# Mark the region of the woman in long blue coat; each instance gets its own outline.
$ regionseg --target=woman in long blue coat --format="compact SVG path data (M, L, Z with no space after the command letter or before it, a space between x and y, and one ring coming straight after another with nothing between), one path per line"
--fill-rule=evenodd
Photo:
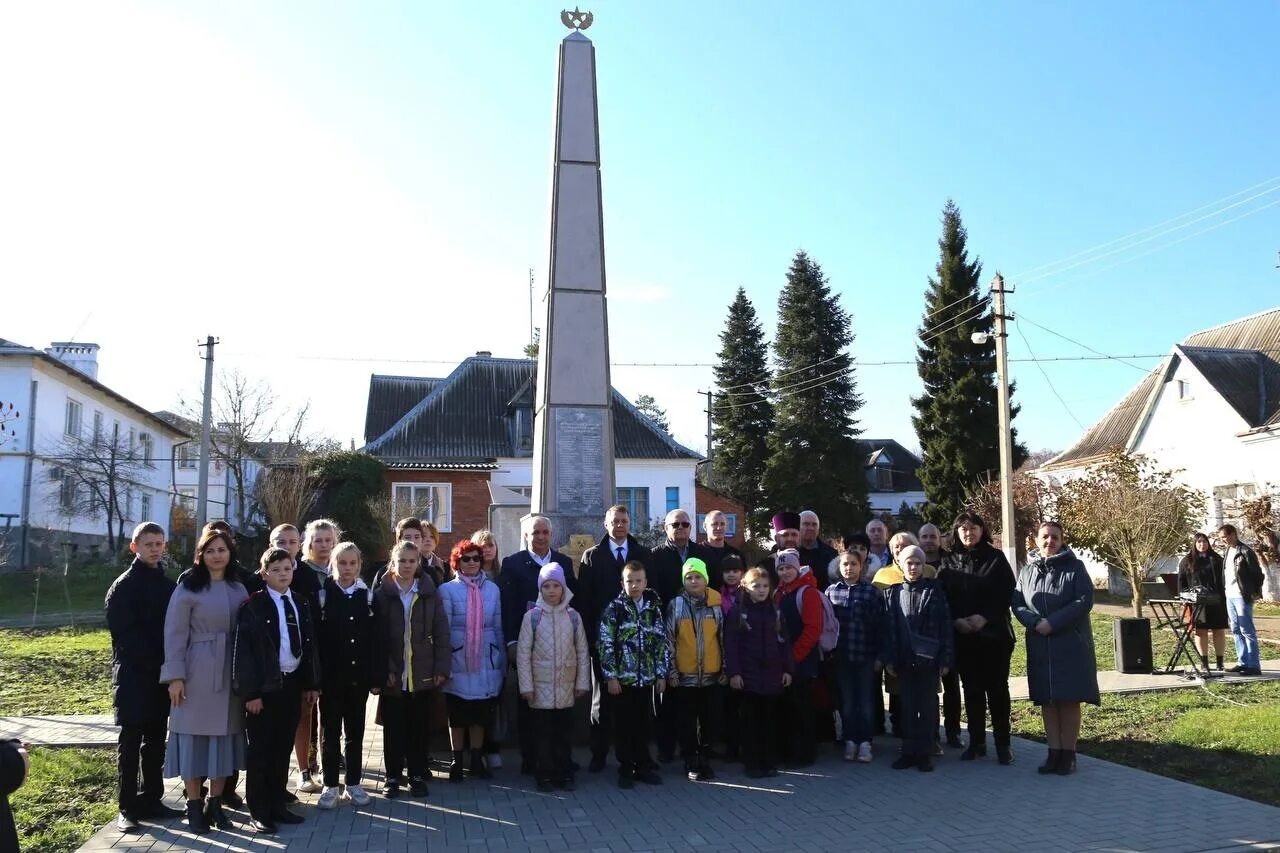
M1037 769L1043 774L1069 775L1075 768L1075 755L1080 728L1082 703L1100 704L1090 612L1093 605L1093 584L1083 564L1065 544L1062 527L1055 521L1044 521L1037 530L1037 549L1019 573L1013 600L1013 614L1026 629L1028 687L1031 700L1041 708L1049 748L1047 761Z

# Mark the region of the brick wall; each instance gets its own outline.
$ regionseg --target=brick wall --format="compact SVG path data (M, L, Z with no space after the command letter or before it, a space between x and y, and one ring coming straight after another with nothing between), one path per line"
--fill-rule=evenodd
M385 473L388 489L394 483L448 483L452 485L451 532L441 532L441 540L437 549L439 553L446 554L459 540L470 537L472 533L487 526L490 500L488 485L490 475L488 471L411 471L391 469Z
M737 524L735 535L727 538L728 542L738 548L742 548L745 542L745 531L746 519L744 510L741 504L705 486L701 483L696 483L696 505L698 514L703 515L714 510L719 510L727 514L737 514ZM700 528L697 532L699 542L703 541L706 535Z

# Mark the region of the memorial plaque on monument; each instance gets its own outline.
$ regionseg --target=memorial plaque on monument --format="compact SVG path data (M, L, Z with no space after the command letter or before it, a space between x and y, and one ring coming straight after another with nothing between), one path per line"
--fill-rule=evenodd
M557 452L555 477L557 504L562 512L593 513L598 512L602 500L603 450L605 436L604 409L564 407L554 409Z

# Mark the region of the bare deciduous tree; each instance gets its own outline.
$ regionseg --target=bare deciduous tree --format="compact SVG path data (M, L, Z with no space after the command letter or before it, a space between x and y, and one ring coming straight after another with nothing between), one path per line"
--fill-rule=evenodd
M295 463L270 467L262 471L256 487L257 501L267 519L269 525L274 526L284 523L299 525L315 502L318 492L311 474L311 457L305 454L298 457Z
M148 482L152 462L146 458L146 445L114 430L85 438L65 434L44 452L44 457L51 466L51 473L58 486L47 498L50 507L67 519L78 517L102 517L108 545L112 553L118 553L125 543L125 525L128 518L128 498L133 487Z
M279 455L305 455L309 452L332 444L305 433L310 402L293 409L283 406L277 394L262 380L253 380L236 370L219 372L211 405L211 415L214 426L211 437L211 457L225 465L230 476L235 518L228 519L238 530L245 531L261 508L261 498L255 499L256 476L259 468L270 468ZM179 409L183 416L198 423L201 417L202 395L197 394L179 399Z
M16 431L9 425L14 421L20 418L20 413L13 402L0 401L0 449L16 438Z
M1104 563L1121 571L1131 585L1133 611L1136 616L1142 616L1142 584L1157 565L1179 552L1203 517L1204 499L1200 492L1180 484L1172 472L1159 469L1145 456L1128 454L1116 447L1102 463L1090 469L1084 476L1068 482L1055 497L1056 516L1064 525L1070 544L1085 548Z
M1026 473L1016 473L1013 478L1013 494L1016 528L1015 541L1019 563L1025 559L1027 535L1034 533L1036 528L1045 517L1046 508L1051 502L1049 485ZM966 510L976 513L989 525L989 534L1004 543L1001 484L999 478L988 475L983 477L969 490L965 503Z

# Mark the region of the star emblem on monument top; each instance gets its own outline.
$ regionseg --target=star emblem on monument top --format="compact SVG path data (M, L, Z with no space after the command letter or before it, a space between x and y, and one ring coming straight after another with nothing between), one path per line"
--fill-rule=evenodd
M562 10L561 19L565 26L571 29L578 30L584 30L590 27L593 21L593 15L591 11L582 12L577 7L572 11Z

